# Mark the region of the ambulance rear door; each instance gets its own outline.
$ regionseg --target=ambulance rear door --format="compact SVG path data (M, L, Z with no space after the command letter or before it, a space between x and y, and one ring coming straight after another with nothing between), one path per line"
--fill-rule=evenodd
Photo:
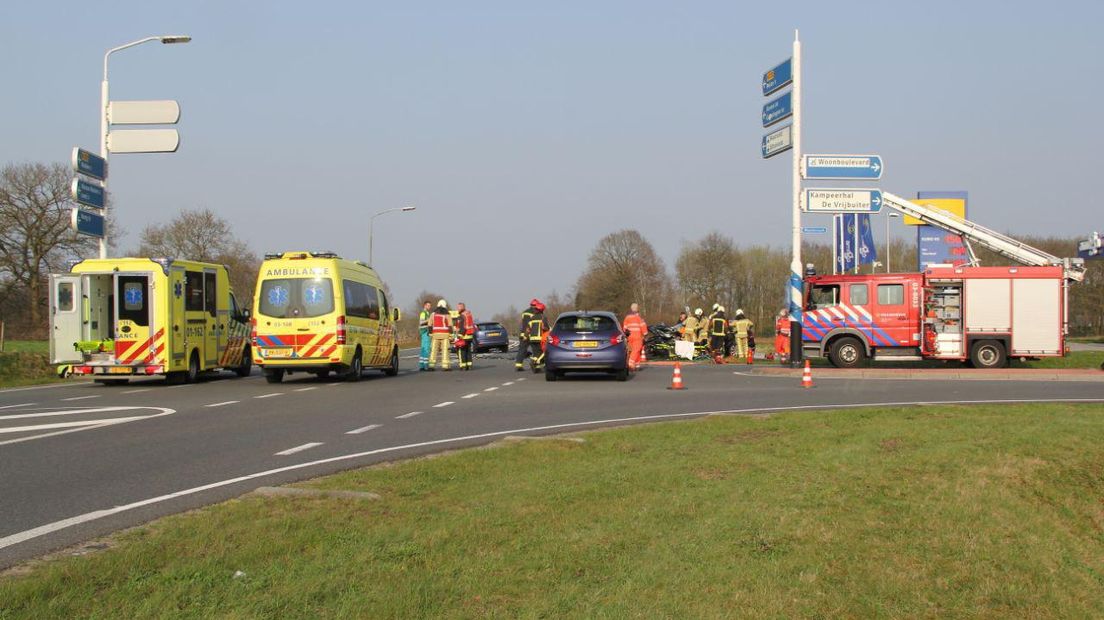
M56 274L50 276L51 316L50 358L52 363L73 363L83 361L83 355L74 345L83 339L84 309L82 293L82 275Z
M117 364L126 365L146 363L152 358L154 344L151 330L153 316L150 275L146 273L117 273L115 277L115 356Z

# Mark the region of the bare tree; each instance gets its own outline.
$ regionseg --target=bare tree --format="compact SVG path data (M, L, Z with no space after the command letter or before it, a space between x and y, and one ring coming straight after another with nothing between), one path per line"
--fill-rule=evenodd
M653 246L635 230L622 230L602 238L591 253L586 270L579 279L577 287L576 304L580 309L603 309L623 314L633 302L639 303L643 314L654 322L664 319L675 307L671 300L674 287L662 261L655 251Z
M33 329L41 329L45 302L45 278L49 272L64 270L67 260L92 255L97 249L96 239L75 233L71 227L71 209L77 205L70 199L69 190L72 173L62 164L27 163L8 165L0 172L0 285L4 297L21 292L25 295L27 324Z

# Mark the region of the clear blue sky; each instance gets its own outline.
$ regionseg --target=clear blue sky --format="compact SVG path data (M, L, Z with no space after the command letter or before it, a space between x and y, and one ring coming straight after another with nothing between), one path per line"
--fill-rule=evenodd
M167 220L183 208L209 207L233 222L256 251L328 247L351 257L367 257L367 216L384 208L414 204L418 211L376 219L375 263L405 307L422 288L439 290L487 315L546 291L570 289L598 238L618 228L637 228L651 240L671 267L681 245L716 228L741 242L789 246L789 159L760 160L760 74L789 55L794 28L800 28L805 51L807 152L875 152L887 161L882 188L909 197L919 190L968 190L972 220L1012 233L1080 235L1102 228L1098 195L1103 127L1096 112L1104 95L1104 2L554 2L146 2L8 2L0 11L0 50L5 60L5 90L0 102L0 162L65 161L73 145L97 148L100 65L105 49L151 34L186 33L195 38L189 45L148 44L111 57L112 99L178 99L183 109L181 151L171 155L118 155L112 159L111 187L130 249L145 224Z

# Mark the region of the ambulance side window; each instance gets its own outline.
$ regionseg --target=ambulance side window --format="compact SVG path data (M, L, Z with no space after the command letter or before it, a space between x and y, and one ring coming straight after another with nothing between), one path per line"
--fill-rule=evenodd
M59 312L71 312L74 308L74 285L70 282L61 282L57 288L57 308Z
M212 317L217 316L217 281L216 274L208 272L204 274L204 291L205 309Z
M372 286L348 280L343 280L343 289L345 297L346 313L350 316L371 319L378 319L379 308L377 298L377 290Z
M203 273L199 272L187 271L185 274L185 311L204 311L204 290Z
M119 319L132 321L136 325L145 327L149 325L149 315L147 303L148 297L148 282L145 276L118 276L118 282L119 290L122 296L122 302L117 309Z
M383 290L379 290L380 307L382 311L380 316L385 317L389 317L388 305L386 295Z

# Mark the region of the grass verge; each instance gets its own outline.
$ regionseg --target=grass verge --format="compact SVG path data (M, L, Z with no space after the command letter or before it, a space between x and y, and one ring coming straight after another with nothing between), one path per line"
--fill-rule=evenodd
M901 616L1090 617L1104 616L1104 445L1104 407L1097 404L902 408L813 412L765 417L723 417L588 433L586 443L527 442L359 470L312 481L304 486L380 493L381 501L249 496L129 531L104 553L45 562L27 575L0 578L0 617L533 617L897 617Z
M15 343L9 341L6 345L6 351L0 354L0 388L53 382L59 380L56 374L56 367L49 363L48 353L36 351L31 347L13 352L10 346Z

